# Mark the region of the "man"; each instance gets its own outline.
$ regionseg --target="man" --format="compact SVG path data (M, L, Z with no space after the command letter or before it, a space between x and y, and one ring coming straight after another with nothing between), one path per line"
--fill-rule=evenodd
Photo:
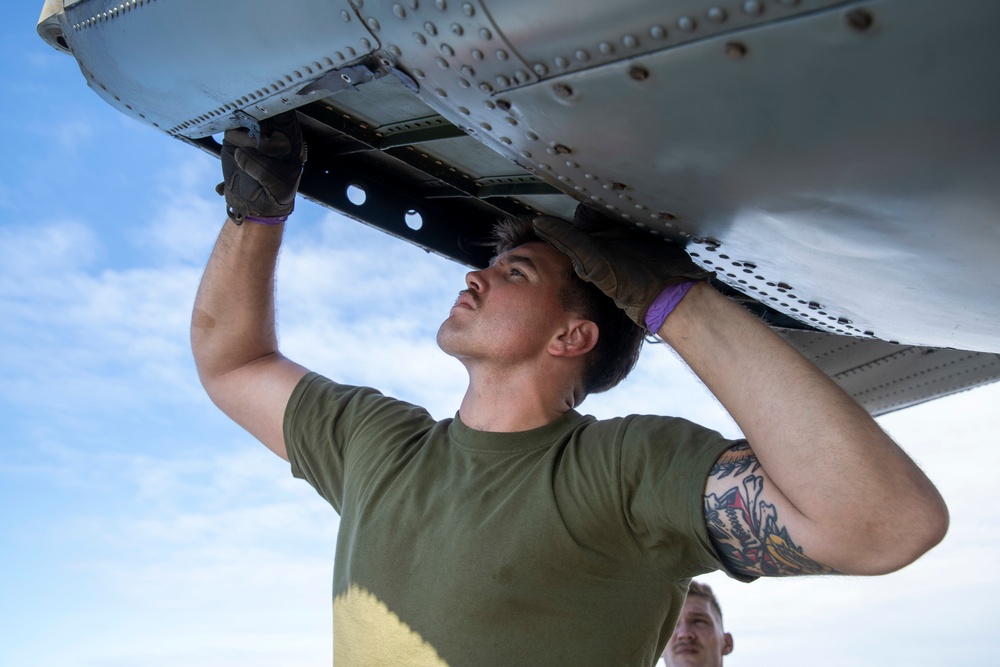
M367 388L342 385L311 372L280 354L275 331L274 272L285 220L290 213L305 152L293 113L272 120L257 139L244 130L228 131L223 149L224 194L230 212L205 271L192 316L192 345L200 378L213 401L306 479L341 515L334 575L334 648L337 665L651 665L661 653L679 614L690 578L717 568L740 580L813 573L880 574L911 563L944 536L948 512L930 481L853 400L755 318L714 290L681 248L637 243L582 207L574 224L550 218L504 227L497 257L489 267L472 272L438 335L439 346L466 367L470 381L455 418L436 423L424 410ZM734 417L747 439L733 442L683 419L637 415L602 422L575 411L588 393L610 389L632 368L644 330L657 335L676 350Z
M666 667L722 667L723 657L732 653L734 645L731 634L724 631L721 608L711 588L697 581L691 581L686 598L675 628L663 656Z

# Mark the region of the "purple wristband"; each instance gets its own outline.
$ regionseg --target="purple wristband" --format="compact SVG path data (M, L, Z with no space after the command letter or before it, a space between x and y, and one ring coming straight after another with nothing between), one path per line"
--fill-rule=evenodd
M266 225L277 225L286 222L288 218L287 214L286 216L274 217L267 217L245 216L243 220Z
M654 334L661 328L666 319L697 281L688 281L667 286L653 302L647 312L645 319L647 329Z

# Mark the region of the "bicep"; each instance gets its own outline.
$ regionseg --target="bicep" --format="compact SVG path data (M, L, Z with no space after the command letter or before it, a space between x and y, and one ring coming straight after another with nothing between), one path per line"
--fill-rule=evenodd
M708 477L704 495L704 514L709 535L719 555L731 571L752 576L793 576L811 574L837 574L835 570L814 559L812 554L800 544L808 543L811 532L808 520L800 514L768 477L749 445L743 441L726 450L717 460Z
M266 356L205 382L206 391L217 406L227 415L281 458L288 460L284 439L283 428L285 410L292 393L298 383L309 370L277 353Z

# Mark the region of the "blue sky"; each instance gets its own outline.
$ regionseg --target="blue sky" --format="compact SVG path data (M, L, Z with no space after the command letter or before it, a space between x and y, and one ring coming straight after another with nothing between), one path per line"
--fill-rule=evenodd
M225 213L213 189L220 176L217 160L117 113L88 89L73 59L49 48L34 33L41 2L12 5L3 26L2 177L0 181L0 406L0 665L49 667L329 665L331 648L330 588L337 516L306 484L292 479L285 464L222 416L202 393L187 345L188 317L198 279ZM737 643L728 667L982 664L994 654L993 621L1000 616L998 558L1000 514L992 492L1000 418L1000 384L891 414L880 421L940 486L952 511L952 527L944 543L908 569L886 577L762 581L748 587L711 575ZM282 347L295 360L345 382L364 383L427 406L438 418L452 416L464 389L465 371L435 348L434 332L463 284L464 268L300 200L289 224L279 270L279 313ZM608 395L588 399L582 409L601 417L632 412L678 413L735 436L733 424L668 349L648 347L633 378Z

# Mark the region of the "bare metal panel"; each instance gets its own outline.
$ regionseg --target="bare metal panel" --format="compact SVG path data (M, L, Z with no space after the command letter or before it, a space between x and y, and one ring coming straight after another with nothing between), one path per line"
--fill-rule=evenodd
M900 345L874 340L866 340L809 331L781 331L782 335L874 415L880 415L995 381L1000 375L1000 355L996 354Z
M271 1L81 0L46 0L38 33L56 48L72 53L92 88L118 110L211 152L219 150L209 135L297 107L311 148L302 195L470 266L486 261L480 241L500 211L570 215L580 200L601 208L655 243L676 239L775 326L826 331L834 349L812 350L823 368L878 413L996 378L1000 341L1000 96L1000 60L995 55L995 35L1000 34L1000 4L992 0L624 0L620 2L535 0L288 0L277 13ZM372 196L362 208L348 202L344 189L361 183ZM402 223L408 211L420 211L426 224L416 231ZM991 353L979 356L929 348L953 348Z
M379 48L376 40L361 22L347 0L295 0L295 11L276 11L271 2L207 2L203 0L82 0L66 7L60 18L64 38L93 90L115 108L163 131L190 137L203 137L235 126L233 112L244 111L255 117L272 115L309 101L308 97L297 99L295 94L302 86L326 72L359 59Z

